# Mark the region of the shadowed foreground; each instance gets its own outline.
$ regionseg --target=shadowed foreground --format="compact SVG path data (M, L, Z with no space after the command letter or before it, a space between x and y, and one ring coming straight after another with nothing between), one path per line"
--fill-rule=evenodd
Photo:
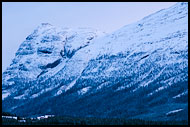
M147 121L139 119L125 120L127 119L119 118L84 118L66 117L57 116L55 117L45 119L37 120L39 119L34 119L32 120L28 118L27 117L26 122L18 122L18 120L5 118L2 118L2 125L188 125L188 121Z

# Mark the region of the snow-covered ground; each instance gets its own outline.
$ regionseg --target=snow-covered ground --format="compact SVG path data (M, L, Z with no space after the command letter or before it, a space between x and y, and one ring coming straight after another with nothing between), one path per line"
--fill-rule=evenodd
M92 87L90 86L83 88L77 92L79 93L77 94L81 95L86 94L84 93L88 92L88 90Z
M165 114L168 115L182 111L184 109L179 109L171 111L167 113Z
M174 98L178 98L184 95L188 94L188 90L186 90L186 91L179 94L173 97Z

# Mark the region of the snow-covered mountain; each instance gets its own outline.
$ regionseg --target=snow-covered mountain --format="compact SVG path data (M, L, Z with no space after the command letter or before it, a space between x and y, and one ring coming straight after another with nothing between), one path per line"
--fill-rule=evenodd
M168 9L164 9L146 17L135 23L127 25L116 31L110 34L106 34L97 30L90 28L68 29L70 28L57 28L47 23L43 23L30 35L26 39L20 46L11 64L2 75L2 105L3 111L8 111L25 116L40 115L50 113L56 115L83 116L114 117L139 118L157 120L175 120L188 119L188 39L188 2L184 3L178 3Z
M14 59L13 59L11 64L3 74L3 100L10 94L17 92L22 89L30 89L29 91L34 92L34 88L36 90L35 92L40 92L37 90L43 90L52 87L52 82L47 84L41 88L42 86L37 85L39 83L43 82L49 78L55 81L52 76L54 76L60 72L64 68L68 69L65 73L69 76L66 77L77 76L78 70L70 72L69 68L65 67L66 64L72 60L73 63L77 62L77 59L72 59L76 52L77 52L83 48L87 47L91 42L91 41L100 36L104 35L104 33L90 28L81 28L74 30L67 28L59 29L47 23L43 23L38 27L36 28L32 34L27 37L25 41L21 44L18 50ZM26 98L32 95L28 92L26 92L22 90L23 95L15 98ZM37 81L36 85L31 87L25 85L29 84L34 81ZM61 78L59 74L58 79L59 81L63 78L67 78L63 75ZM71 70L74 67L70 66ZM61 74L62 76L62 71Z

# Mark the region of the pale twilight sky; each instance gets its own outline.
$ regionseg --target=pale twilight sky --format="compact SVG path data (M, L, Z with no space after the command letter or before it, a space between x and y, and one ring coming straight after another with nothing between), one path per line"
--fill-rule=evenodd
M2 72L10 65L11 61L15 56L15 54L20 45L25 39L28 35L32 33L37 26L42 23L49 23L57 27L69 27L73 28L80 27L89 27L96 28L102 31L109 33L114 31L126 25L137 21L150 14L160 10L160 9L167 8L175 4L177 2L36 2L3 2L2 5Z

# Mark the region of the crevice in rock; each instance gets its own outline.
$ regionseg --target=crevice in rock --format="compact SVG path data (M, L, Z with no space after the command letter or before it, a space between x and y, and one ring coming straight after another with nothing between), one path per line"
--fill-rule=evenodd
M49 71L45 70L43 71L36 77L39 78L39 76L43 75L45 73Z
M150 55L145 55L147 56L143 56L140 60L141 60L149 56Z
M38 51L40 52L48 54L51 54L52 52L44 50L40 50L42 51Z
M47 65L43 66L39 66L39 68L43 70L49 68L53 68L57 66L57 65L61 63L61 59L59 59L55 61L52 63L48 63Z
M49 68L53 68L57 66L59 63L60 65L61 59L59 59L57 60L52 63L50 63L45 66L45 69Z
M64 50L61 50L60 55L64 58L72 58L73 55L79 50L83 48L84 48L89 45L89 42L87 42L87 44L83 46L78 47L80 48L74 49L71 51L72 50L67 50L65 46L64 45Z
M53 49L51 48L39 48L37 51L38 54L51 54Z

